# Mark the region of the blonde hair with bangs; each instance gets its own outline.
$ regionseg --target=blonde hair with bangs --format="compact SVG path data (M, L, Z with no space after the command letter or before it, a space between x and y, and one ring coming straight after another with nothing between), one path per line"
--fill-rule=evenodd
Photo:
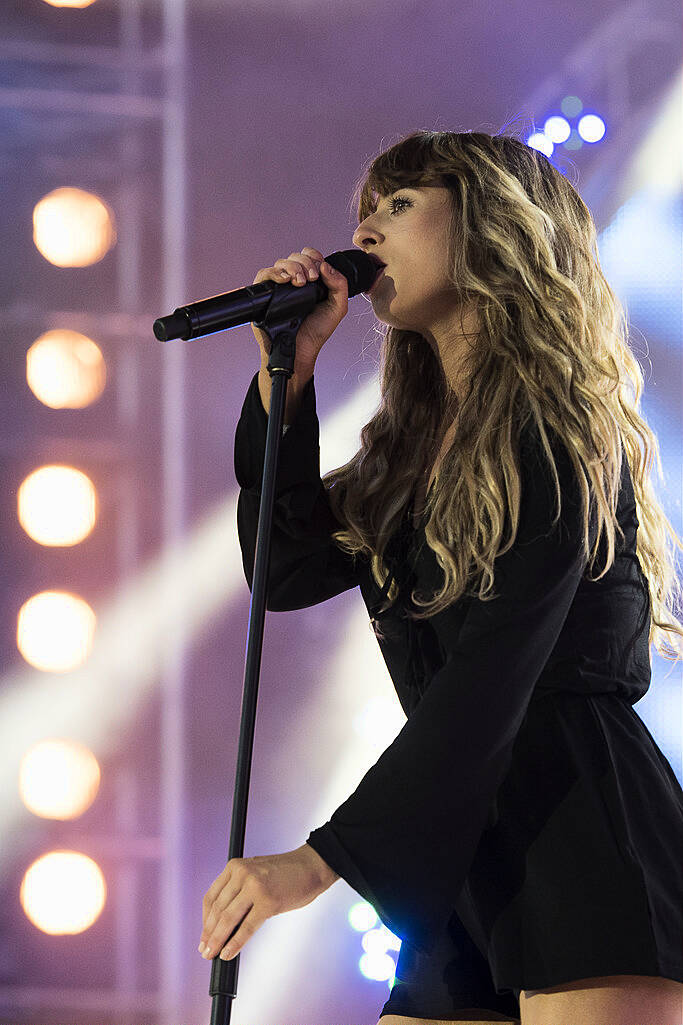
M359 223L375 210L377 199L402 187L438 185L450 190L451 208L449 267L455 305L474 304L482 328L468 351L468 392L460 401L449 388L434 350L420 334L383 325L380 355L380 407L361 432L361 447L350 461L322 477L336 518L345 526L332 536L347 553L367 555L375 582L382 587L389 573L383 557L387 544L400 525L415 488L433 462L446 424L456 421L455 439L443 457L427 502L425 537L444 574L443 587L429 600L412 593L415 620L432 616L466 594L491 601L494 559L512 546L517 529L520 502L519 437L526 425L536 426L555 478L559 518L562 499L546 427L557 433L567 448L580 483L584 517L584 553L592 571L604 529L608 556L598 580L610 569L615 557L616 508L622 467L622 442L632 477L638 519L637 556L649 588L651 608L650 641L666 659L683 657L683 626L676 616L682 597L675 564L675 548L683 545L663 511L650 478L654 458L663 478L657 438L639 411L644 375L629 347L625 310L601 271L594 218L576 190L546 156L509 135L416 131L377 156L357 184L355 195ZM599 532L589 552L589 496L593 495ZM388 591L386 609L398 598L396 580ZM507 512L512 527L503 537Z

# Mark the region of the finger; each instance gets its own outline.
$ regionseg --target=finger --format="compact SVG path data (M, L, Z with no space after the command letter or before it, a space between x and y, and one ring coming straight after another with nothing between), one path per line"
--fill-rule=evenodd
M204 916L208 912L219 894L221 893L230 877L231 873L230 863L228 862L220 874L216 878L205 894L202 902Z
M285 283L292 280L293 282L298 272L302 275L302 280L294 282L297 284L302 284L306 282L308 273L307 269L299 262L288 260L278 260L273 267L261 268L257 273L252 284L255 284L269 280L279 283Z
M313 256L312 253L306 253L303 251L299 252L293 252L289 254L289 259L298 262L307 271L317 271L319 262L322 260L322 255L319 259Z
M296 284L303 284L307 279L307 272L301 263L290 259L281 259L276 261L273 269L279 280L283 281L290 281Z
M301 251L302 255L307 255L311 257L315 262L320 263L324 259L324 255L319 251L312 247L303 247Z
M275 281L279 283L289 280L290 276L289 273L283 274L280 269L272 267L261 268L257 273L252 284L256 284L268 280Z
M202 928L206 930L206 925L217 898L216 896L212 897L208 891L202 902Z
M230 878L225 869L207 892L202 903L202 933L201 940L205 940L216 920L224 908L228 906L239 890L240 886L236 878Z
M226 886L225 888L214 901L204 917L201 937L199 942L207 942L220 918L233 902L239 891L239 886L235 885L231 887Z
M347 288L348 282L345 276L338 271L330 264L326 262L322 253L313 247L303 247L301 251L301 256L308 255L313 259L321 276L333 286ZM300 254L289 254L294 257Z
M254 906L241 924L235 935L230 938L228 943L224 944L220 952L220 958L223 960L230 960L236 956L265 920L265 917L258 915Z
M338 290L342 292L348 291L348 281L344 274L343 274L326 262L322 262L320 269L321 277L327 286L333 290Z
M253 902L248 898L243 897L232 902L229 908L226 908L218 918L213 928L205 941L206 946L202 956L207 959L211 959L217 955L238 926L242 924L243 920L253 907Z
M220 916L229 905L235 894L228 894L223 901L215 900L203 918L202 930L200 938L200 942L206 943L209 937L212 933Z
M285 264L287 268L294 270L295 275L298 271L303 273L305 278L309 280L313 280L318 277L319 269L318 262L311 257L302 253L291 253ZM281 261L276 261L276 264Z

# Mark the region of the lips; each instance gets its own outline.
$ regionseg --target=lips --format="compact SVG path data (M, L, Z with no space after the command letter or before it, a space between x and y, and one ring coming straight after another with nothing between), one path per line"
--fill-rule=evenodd
M370 288L363 294L370 294L373 290L378 281L382 277L382 273L386 265L384 263L380 258L373 253L368 253L366 254L376 266L379 269Z
M368 290L367 294L371 294L375 288L378 282L383 276L385 267L382 265L371 286Z

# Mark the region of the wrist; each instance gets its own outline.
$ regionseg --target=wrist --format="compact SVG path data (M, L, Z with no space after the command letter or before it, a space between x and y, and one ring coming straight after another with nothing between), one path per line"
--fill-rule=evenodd
M336 880L340 878L339 874L334 871L315 849L305 842L300 849L305 853L320 879L321 885L325 889L332 885Z

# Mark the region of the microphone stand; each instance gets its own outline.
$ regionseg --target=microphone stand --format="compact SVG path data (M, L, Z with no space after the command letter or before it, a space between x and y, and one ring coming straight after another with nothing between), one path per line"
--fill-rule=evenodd
M248 627L239 742L228 859L243 857L247 810L265 616L276 476L288 380L293 374L296 351L296 336L303 320L310 310L296 316L286 309L279 310L273 301L262 321L254 323L265 332L272 342L267 368L272 380L256 544ZM213 957L209 993L212 998L211 1025L230 1025L231 1002L236 996L240 952L227 962Z
M265 307L258 307L263 317L251 321L266 334L271 342L267 369L272 380L249 616L238 753L228 860L243 857L247 808L266 605L276 476L288 381L294 371L297 334L302 323L319 301L320 282L296 289L282 287L274 289ZM163 342L180 336L186 340L242 323L254 309L253 301L262 297L264 283L176 309L173 314L157 319L154 324L154 335ZM211 1025L230 1025L231 1002L236 996L239 953L226 962L217 955L212 961L209 994L212 998ZM347 277L349 298L370 287L378 275L378 266L368 255L356 249L332 253L326 261Z

